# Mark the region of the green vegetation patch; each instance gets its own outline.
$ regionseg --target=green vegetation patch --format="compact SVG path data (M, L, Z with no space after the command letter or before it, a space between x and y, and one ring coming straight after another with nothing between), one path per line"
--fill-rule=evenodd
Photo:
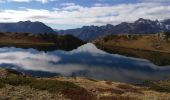
M61 93L65 96L70 99L77 100L91 100L92 96L93 95L91 95L83 88L78 86L73 83L64 81L52 80L42 79L38 79L31 77L27 77L20 76L16 77L12 77L4 78L0 78L0 87L4 87L4 84L8 84L14 86L30 86L32 88L39 90L46 90L50 92L51 93Z
M143 83L150 88L150 89L161 92L170 92L170 80L161 81L155 82L157 81L152 81L148 80Z

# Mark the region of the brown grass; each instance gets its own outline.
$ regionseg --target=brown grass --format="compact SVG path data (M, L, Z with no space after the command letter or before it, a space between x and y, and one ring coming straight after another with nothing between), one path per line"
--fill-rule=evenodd
M126 92L141 93L140 94L142 93L141 90L126 84L119 84L117 87L124 90Z
M53 80L37 79L32 77L28 77L16 76L18 77L14 76L16 77L0 78L0 88L3 88L5 84L8 84L14 86L29 86L34 89L43 90L49 91L51 93L62 93L65 97L70 99L73 100L92 100L92 98L93 96L85 89L79 86L74 84L75 83L63 81Z
M97 91L100 92L105 93L103 92L108 92L116 94L123 94L125 92L119 89L108 88L106 89L101 88L97 88Z
M110 35L112 36L107 36L102 39L96 40L95 43L98 44L98 43L106 46L117 47L121 47L134 49L147 50L156 51L170 53L170 43L165 41L160 41L156 36L152 35L148 35L138 36L138 35L131 37L124 36L114 35Z
M100 100L139 100L135 98L136 97L124 96L117 95L115 96L104 96L99 99Z
M108 85L112 85L112 81L106 81L107 86Z
M93 100L96 98L94 96L86 91L79 89L66 89L68 90L63 90L62 93L68 98L74 100Z

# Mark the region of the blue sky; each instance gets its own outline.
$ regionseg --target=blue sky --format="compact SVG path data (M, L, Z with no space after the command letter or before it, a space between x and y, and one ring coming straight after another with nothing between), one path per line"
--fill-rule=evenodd
M133 22L139 18L144 18L156 20L156 19L161 20L170 18L170 0L0 0L0 22L13 22L29 20L34 21L40 21L56 29L67 29L80 27L86 25L97 25L114 24L112 25L118 24L125 21L129 22Z

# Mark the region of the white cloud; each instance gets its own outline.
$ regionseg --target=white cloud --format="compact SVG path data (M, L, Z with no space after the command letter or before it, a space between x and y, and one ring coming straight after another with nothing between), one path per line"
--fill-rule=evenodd
M0 0L0 3L4 3L5 1L4 0Z
M31 9L27 8L18 10L4 10L0 12L0 22L14 22L22 20L42 21L48 24L63 24L84 25L89 25L93 24L94 25L113 24L117 24L121 22L126 21L131 22L138 19L138 18L142 18L153 19L153 20L157 19L161 20L170 18L170 7L169 5L165 5L161 3L145 3L127 4L111 5L88 7L86 7L72 3L66 3L68 4L63 4L62 8L53 8L53 10L37 9Z
M109 4L105 3L95 3L94 6L102 7L103 6L109 6Z
M140 1L147 2L170 2L170 0L142 0Z
M32 0L6 0L9 2L30 2Z
M9 2L30 2L34 1L44 3L48 3L50 1L55 1L53 0L0 0L0 3Z
M59 5L64 6L75 6L77 4L73 3L62 3Z

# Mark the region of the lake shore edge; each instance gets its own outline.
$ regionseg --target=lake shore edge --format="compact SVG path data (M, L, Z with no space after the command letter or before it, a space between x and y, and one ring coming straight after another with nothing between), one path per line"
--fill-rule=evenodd
M57 98L60 100L90 100L115 100L113 99L120 100L124 100L122 99L131 100L150 100L150 98L155 98L159 100L168 100L170 97L170 91L160 91L155 89L155 90L147 86L138 86L130 84L119 82L110 81L104 80L99 80L91 79L84 77L50 77L46 78L40 77L34 77L26 75L25 74L12 69L8 69L0 68L0 99L4 99L7 98L12 99L16 98L29 99L34 99L38 98L39 100L46 99L54 100ZM170 89L170 86L165 88ZM11 95L14 94L16 95Z

